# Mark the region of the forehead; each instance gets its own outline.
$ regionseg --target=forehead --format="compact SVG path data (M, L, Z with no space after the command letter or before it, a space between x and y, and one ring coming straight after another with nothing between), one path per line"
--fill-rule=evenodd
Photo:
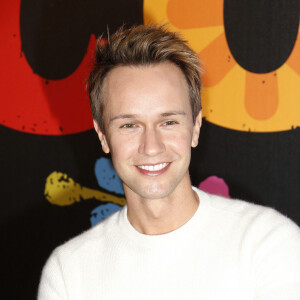
M169 62L144 66L123 66L117 67L109 72L104 82L104 116L113 116L119 113L127 113L140 114L144 112L145 114L156 113L160 113L164 110L181 109L190 110L189 93L188 85L181 69L174 64Z

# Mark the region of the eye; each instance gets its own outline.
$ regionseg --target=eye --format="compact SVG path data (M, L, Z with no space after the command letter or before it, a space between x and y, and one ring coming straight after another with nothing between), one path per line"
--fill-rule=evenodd
M169 120L170 121L165 121L167 122L163 123L163 125L170 126L177 124L179 124L175 121Z
M128 124L125 124L119 127L122 128L134 128L135 126L135 124L130 123L126 123Z

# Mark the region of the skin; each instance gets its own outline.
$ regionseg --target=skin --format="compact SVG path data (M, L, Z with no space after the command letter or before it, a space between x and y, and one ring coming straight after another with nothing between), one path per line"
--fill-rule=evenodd
M188 86L183 73L175 64L168 62L147 66L124 66L113 69L107 76L104 82L104 113L105 135L100 129L96 121L93 122L104 152L111 153L112 161L116 171L122 180L128 207L128 218L133 227L138 231L145 234L162 234L175 230L187 222L194 214L199 204L197 196L192 190L188 168L190 163L191 153L191 147L197 147L201 124L201 111L198 115L194 124L189 98ZM159 171L143 170L137 166L151 166L164 163L165 168Z

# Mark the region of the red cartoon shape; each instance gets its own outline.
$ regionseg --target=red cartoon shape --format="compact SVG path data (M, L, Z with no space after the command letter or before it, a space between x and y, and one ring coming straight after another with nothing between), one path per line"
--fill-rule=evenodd
M1 105L0 114L0 124L16 130L34 134L51 135L58 135L75 133L84 131L92 128L92 119L89 105L88 96L85 90L85 81L89 73L89 69L92 59L93 50L95 47L95 39L92 34L86 54L76 70L69 77L59 80L46 80L33 72L21 50L20 25L20 1L2 2L2 25L0 29L2 44L0 51L0 63L1 67L0 80L1 87L0 92Z

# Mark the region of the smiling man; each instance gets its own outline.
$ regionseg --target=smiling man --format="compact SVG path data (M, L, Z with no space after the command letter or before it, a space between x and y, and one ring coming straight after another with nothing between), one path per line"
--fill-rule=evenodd
M95 128L104 152L111 153L113 164L123 183L127 205L122 209L97 226L57 248L50 257L44 269L39 290L39 299L247 299L300 299L300 230L294 223L272 209L237 200L231 200L207 194L191 186L189 172L191 148L197 146L201 127L200 70L197 56L177 34L169 32L163 27L141 25L128 29L120 28L105 45L100 38L96 51L96 62L89 78L89 90Z
M104 133L95 121L95 127L105 153L111 153L114 166L123 183L128 206L128 217L130 222L138 231L148 234L158 234L171 231L183 225L195 212L198 206L198 196L192 189L188 171L190 160L191 146L197 146L201 123L201 112L197 112L194 123L189 97L188 85L180 68L168 61L157 64L142 66L119 66L110 71L104 82L104 107L103 111L104 127Z

